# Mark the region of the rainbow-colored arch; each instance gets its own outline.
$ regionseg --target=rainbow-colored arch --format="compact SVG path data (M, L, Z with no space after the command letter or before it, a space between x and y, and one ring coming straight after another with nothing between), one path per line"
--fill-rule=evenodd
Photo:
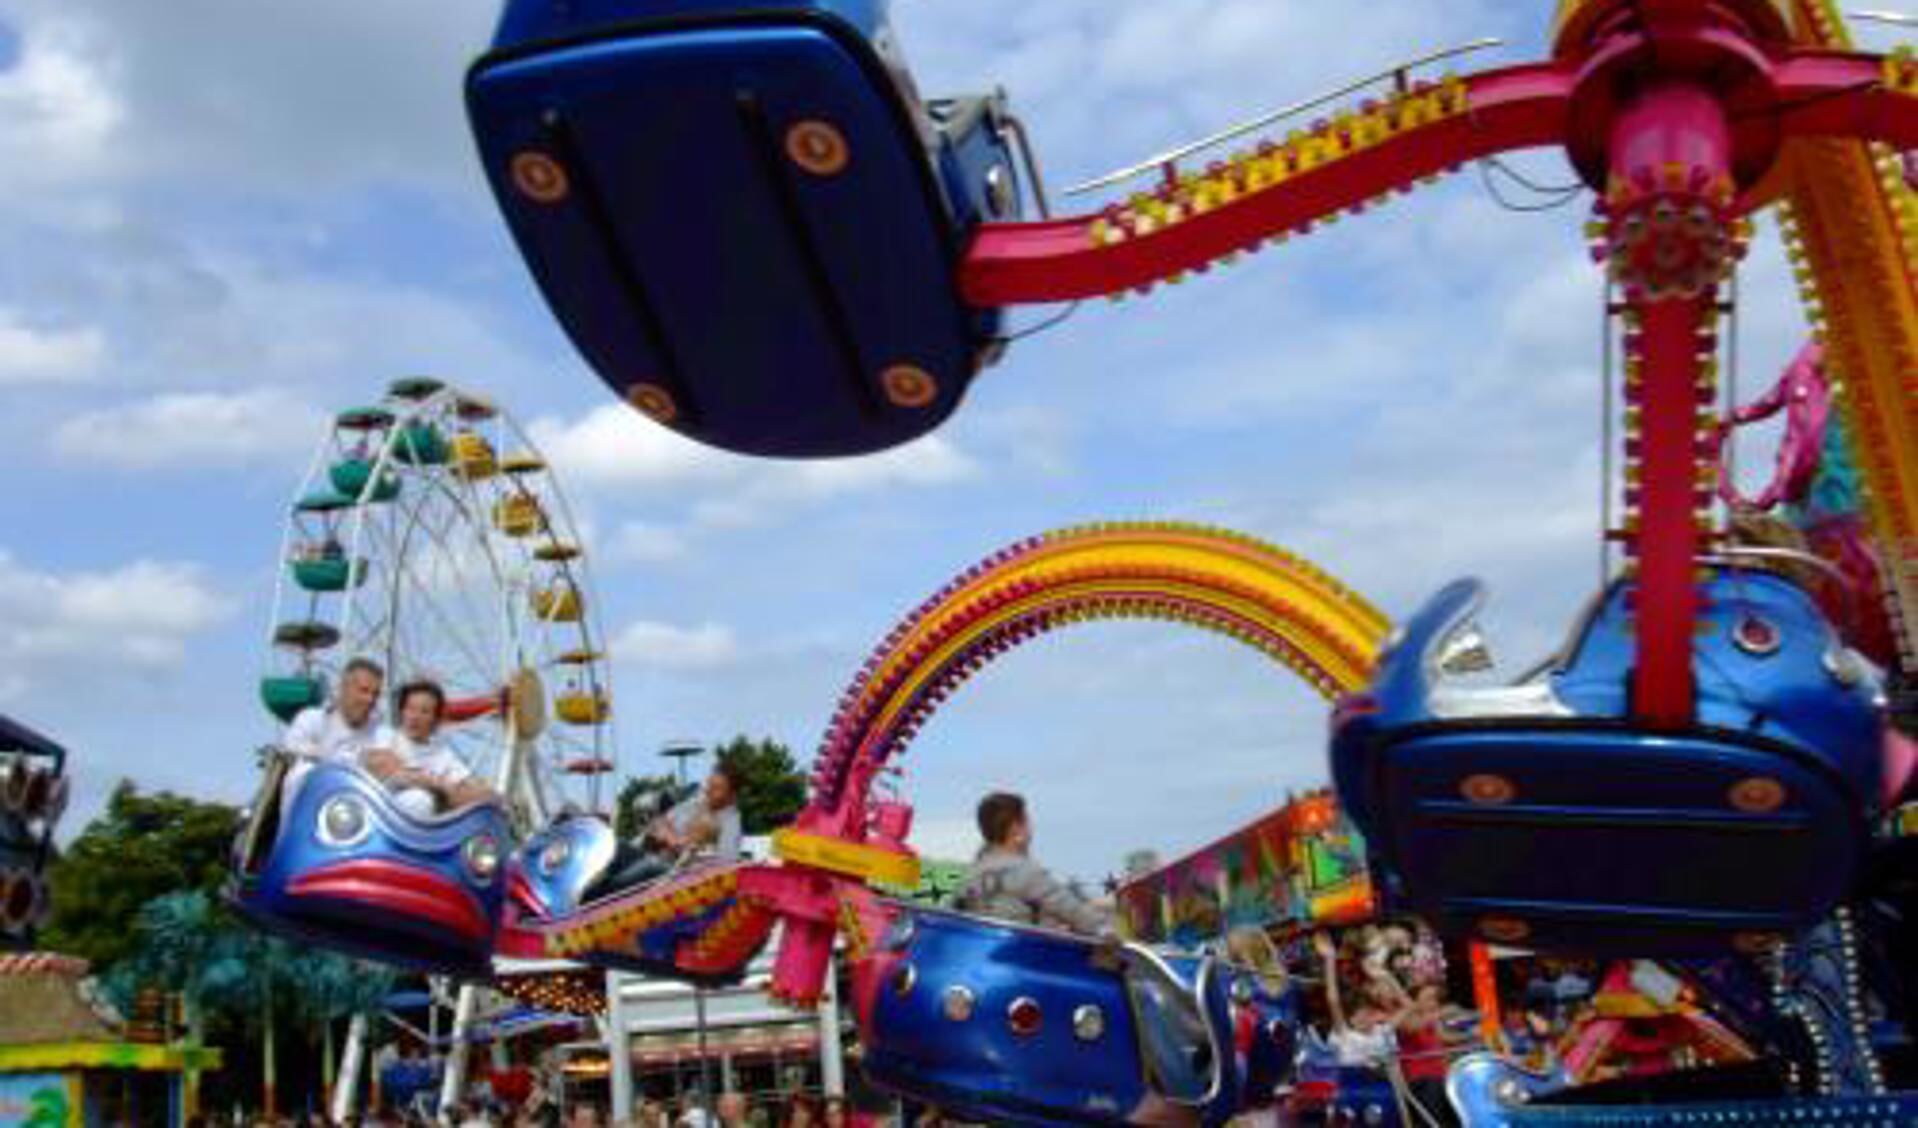
M1026 640L1066 625L1089 620L1143 618L1185 623L1238 639L1282 663L1327 698L1364 684L1389 625L1385 617L1359 595L1307 560L1244 534L1173 522L1133 522L1069 528L1024 540L992 554L951 581L896 626L862 666L838 705L815 760L811 804L801 823L857 838L862 830L870 784L952 691L994 658Z

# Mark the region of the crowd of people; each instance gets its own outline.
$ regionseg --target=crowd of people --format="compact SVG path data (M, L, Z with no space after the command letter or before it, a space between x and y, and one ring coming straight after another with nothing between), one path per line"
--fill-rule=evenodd
M339 1121L315 1112L272 1118L213 1118L198 1116L186 1119L185 1128L209 1128L230 1123L235 1128L435 1128L446 1123L455 1128L845 1128L854 1123L874 1124L870 1117L855 1118L842 1098L799 1093L755 1101L740 1092L726 1091L709 1102L690 1094L671 1102L641 1097L630 1117L610 1120L604 1106L590 1101L573 1101L563 1111L559 1104L538 1095L510 1107L496 1102L450 1106L443 1120L419 1107L396 1108L387 1104Z

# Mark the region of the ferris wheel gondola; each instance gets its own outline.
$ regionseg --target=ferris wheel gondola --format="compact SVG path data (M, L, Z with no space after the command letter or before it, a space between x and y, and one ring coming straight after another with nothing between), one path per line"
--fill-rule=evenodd
M261 701L275 720L289 724L305 709L325 709L346 665L358 658L378 664L390 685L430 678L446 692L440 740L496 798L426 817L399 809L387 788L354 763L303 763L274 748L254 814L236 850L236 899L253 919L304 939L411 967L479 974L490 959L504 880L502 861L513 843L562 812L599 812L611 798L605 785L615 766L610 687L587 563L569 507L547 462L518 425L492 401L434 379L395 381L381 402L338 411L289 510Z

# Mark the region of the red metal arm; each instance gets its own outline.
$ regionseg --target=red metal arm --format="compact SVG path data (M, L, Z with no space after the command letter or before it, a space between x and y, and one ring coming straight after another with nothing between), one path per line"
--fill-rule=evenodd
M1776 112L1785 133L1793 135L1836 135L1886 143L1900 150L1918 148L1918 60L1852 53L1808 52L1794 53L1775 68Z
M1336 126L1327 126L1293 145L1306 162L1324 161L1264 187L1237 189L1236 198L1139 234L1123 234L1109 212L1039 223L989 224L980 229L960 270L960 288L968 303L983 307L1064 300L1123 292L1196 269L1276 235L1301 228L1479 156L1561 142L1574 75L1555 65L1532 65L1471 76L1457 84L1465 103L1459 110L1394 132L1370 145L1335 137ZM1236 170L1227 168L1214 174L1230 178Z

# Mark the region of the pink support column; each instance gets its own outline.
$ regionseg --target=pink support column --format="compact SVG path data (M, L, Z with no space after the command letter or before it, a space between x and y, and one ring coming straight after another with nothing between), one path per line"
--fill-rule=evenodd
M1639 570L1635 609L1637 651L1633 687L1634 714L1646 725L1667 729L1687 725L1693 717L1692 637L1698 610L1694 571L1698 554L1699 466L1708 447L1699 434L1700 397L1709 402L1708 360L1717 287L1742 250L1741 225L1734 214L1730 135L1722 108L1709 91L1685 81L1651 84L1620 110L1612 125L1609 178L1602 207L1606 220L1603 252L1637 322L1628 341L1628 401L1634 412L1627 452L1637 480L1628 486L1629 544Z

